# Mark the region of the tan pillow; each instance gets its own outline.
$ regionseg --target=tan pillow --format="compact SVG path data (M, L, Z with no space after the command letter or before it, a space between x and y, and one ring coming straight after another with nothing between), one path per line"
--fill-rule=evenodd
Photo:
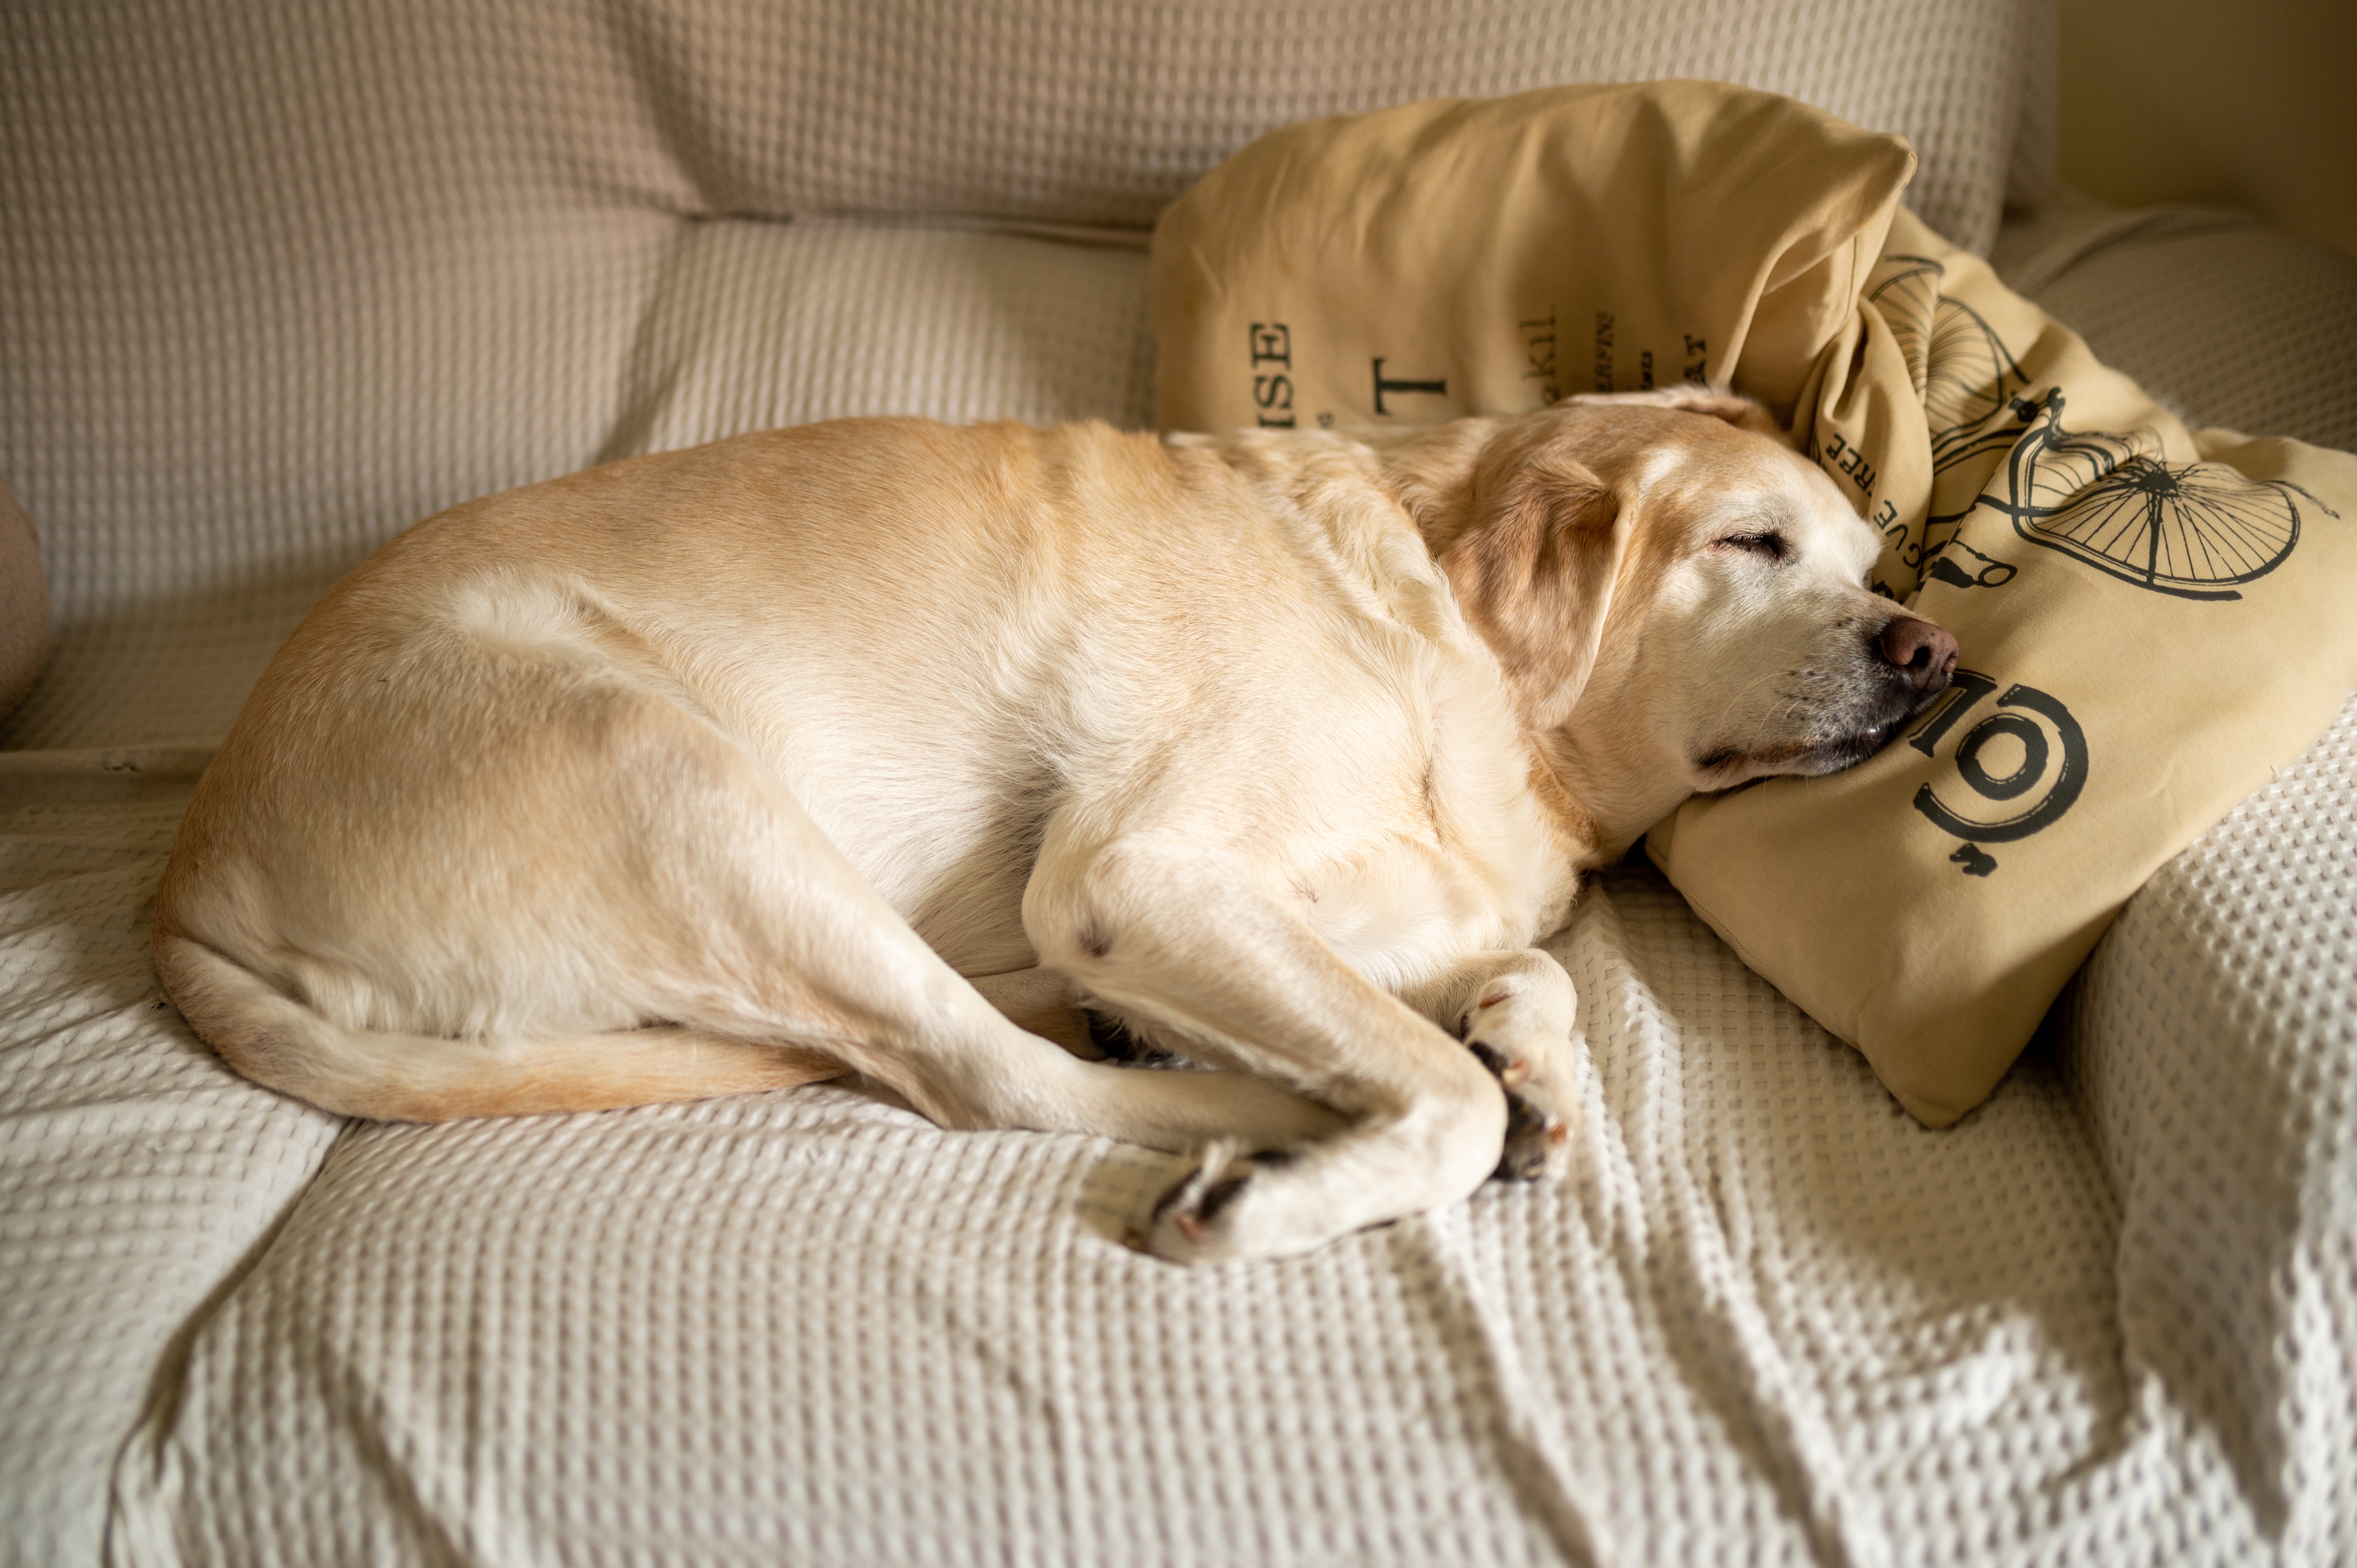
M1702 915L1755 967L1833 1032L1860 1047L1903 1105L1943 1126L1985 1098L2120 906L2155 869L2319 735L2357 681L2357 457L2182 425L1972 258L1895 208L1910 163L1902 146L1792 102L1713 84L1674 82L1414 105L1275 132L1209 175L1157 228L1153 279L1165 428L1285 423L1360 427L1534 408L1577 391L1627 390L1690 375L1760 397L1838 480L1887 540L1879 584L1956 633L1964 651L1957 684L1883 754L1833 779L1776 780L1690 802L1650 836L1649 850Z
M1534 409L1568 394L1706 380L1723 386L1740 362L1751 394L1789 410L1824 348L1846 328L1915 161L1900 137L1867 133L1786 98L1714 83L1676 81L1631 86L1556 88L1495 100L1437 100L1275 131L1212 171L1162 216L1151 257L1159 421L1165 430L1423 424L1470 413Z
M0 478L0 717L11 712L29 691L42 666L49 643L49 610L46 581L32 522L16 503L4 478Z
M1820 780L1780 780L1689 802L1649 838L1649 850L1706 921L1810 1015L1865 1052L1886 1085L1922 1122L1945 1126L1986 1097L2125 901L2163 864L2307 748L2332 722L2357 675L2357 457L2290 442L2186 428L2126 378L2099 365L2076 336L2002 286L1988 267L1901 213L1846 338L1825 355L1810 399L1820 459L1835 471L1872 474L1856 493L1889 543L1878 570L1891 591L1956 634L1963 650L1957 685L1896 744L1853 771Z

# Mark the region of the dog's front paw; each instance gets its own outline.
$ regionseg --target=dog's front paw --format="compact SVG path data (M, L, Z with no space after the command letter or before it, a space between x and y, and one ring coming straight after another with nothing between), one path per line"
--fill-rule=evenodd
M1491 996L1469 1006L1459 1029L1468 1048L1500 1082L1507 1102L1507 1124L1495 1179L1528 1181L1562 1176L1569 1165L1571 1141L1580 1117L1568 1067L1569 1050L1546 1050L1522 1027L1512 997Z

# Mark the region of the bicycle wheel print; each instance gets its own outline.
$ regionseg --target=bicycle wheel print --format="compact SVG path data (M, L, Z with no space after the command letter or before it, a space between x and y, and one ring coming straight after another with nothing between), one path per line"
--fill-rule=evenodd
M2147 429L2124 434L2069 432L2061 424L2065 397L2059 388L2046 394L2036 426L2017 445L2008 465L2010 499L1985 499L2010 515L2018 534L2034 543L2066 553L2121 581L2171 596L2209 600L2239 599L2235 586L2266 575L2288 557L2299 540L2302 502L2338 516L2301 488L2284 480L2254 480L2220 463L2169 464L2160 458L2158 436Z
M1921 400L1932 439L1934 472L1939 472L1978 454L2013 442L2020 432L2013 403L2029 383L2009 349L1976 310L1940 291L1946 268L1934 259L1901 253L1884 258L1895 270L1872 288L1867 300L1878 307L1908 364L1915 392Z

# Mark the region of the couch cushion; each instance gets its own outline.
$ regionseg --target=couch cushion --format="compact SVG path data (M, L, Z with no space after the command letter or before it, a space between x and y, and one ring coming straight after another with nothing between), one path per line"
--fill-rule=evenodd
M934 5L830 0L790 8L638 7L608 36L634 51L640 93L659 83L683 123L665 129L693 155L682 160L706 204L721 211L954 212L1143 227L1207 169L1268 129L1307 118L1444 95L1489 96L1558 83L1690 76L1738 81L1803 97L1857 123L1910 135L1926 162L1919 199L1932 221L1977 246L1993 235L2029 69L2029 5L2020 0L1781 0L1737 5L1727 0L1419 0L1383 7L1339 0L1285 5L1096 0L1064 5L988 0Z
M318 381L274 378L262 365L296 352L295 323L253 323L256 339L204 345L253 361L253 410L199 404L144 442L157 467L75 481L91 508L66 553L71 596L48 670L21 709L0 724L0 748L125 744L159 737L203 740L222 735L268 659L327 583L392 532L453 501L552 472L748 429L855 413L913 412L958 422L1003 415L1045 423L1092 415L1135 427L1151 423L1151 349L1143 250L967 231L806 222L654 220L655 230L591 226L515 235L511 272L443 328L522 335L548 349L547 370L534 371L515 339L479 349L459 398L490 407L479 428L449 428L441 463L413 463L401 422L346 418L335 403L373 404L364 381L383 376L385 403L408 421L440 408L414 359L322 356ZM252 461L285 469L247 506L200 489L223 462L206 448L240 422L264 448ZM630 306L608 319L576 314L585 299ZM124 516L154 518L162 538ZM361 485L348 505L330 492ZM314 443L317 464L296 460Z
M225 1280L255 1253L317 1168L340 1122L233 1077L163 1002L146 951L149 911L166 849L204 754L149 749L29 758L0 755L0 1563L87 1563L100 1560L113 1464L135 1423L169 1402L176 1349Z
M2175 207L2120 209L2065 191L2009 229L1990 259L2007 283L2073 328L2094 353L2181 413L2187 424L2278 435L2345 451L2357 448L2357 257L2269 227L2233 209Z
M2342 1561L2357 1545L2357 698L2333 730L2279 778L2164 869L2132 900L2083 971L2063 1011L2071 1072L2119 1200L2123 1348L2130 1367L2162 1378L2189 1412L2216 1434L2258 1516L2284 1543L2286 1561Z

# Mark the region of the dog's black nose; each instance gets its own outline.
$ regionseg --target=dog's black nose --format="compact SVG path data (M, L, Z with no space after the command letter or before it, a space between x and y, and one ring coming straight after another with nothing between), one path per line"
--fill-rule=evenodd
M1941 627L1914 616L1900 615L1886 624L1875 640L1883 657L1920 691L1935 692L1945 687L1957 661L1958 646L1953 636Z

